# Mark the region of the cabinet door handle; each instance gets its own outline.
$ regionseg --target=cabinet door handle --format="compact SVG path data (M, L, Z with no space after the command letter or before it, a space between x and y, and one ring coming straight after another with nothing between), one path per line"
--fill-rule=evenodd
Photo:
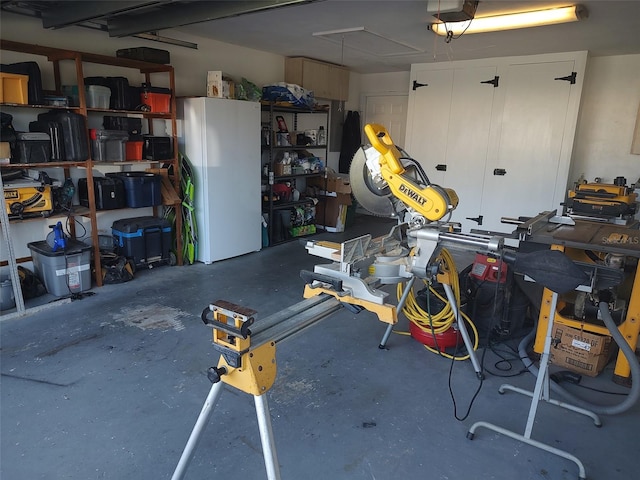
M438 171L446 171L447 169L447 165L445 164L437 164L435 168Z
M499 168L497 168L493 170L493 175L499 176L503 176L507 173L505 169Z

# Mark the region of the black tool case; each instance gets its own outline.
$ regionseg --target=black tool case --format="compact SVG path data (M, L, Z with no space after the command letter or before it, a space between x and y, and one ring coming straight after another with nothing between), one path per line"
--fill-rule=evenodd
M170 222L166 219L149 216L117 220L112 225L112 233L116 252L127 257L132 258L136 266L150 266L156 264L168 263L170 259L170 249L172 238L172 231Z
M117 130L126 131L129 136L142 135L142 119L138 118L118 116L109 116L107 115L103 117L103 125L105 130Z
M108 177L93 177L96 210L104 210L126 208L126 194L123 179L114 176ZM87 207L89 206L87 178L80 178L78 181L78 193L80 204Z
M53 121L34 121L29 123L29 132L40 132L48 134L50 139L50 150L51 154L50 157L51 161L61 161L65 160L64 141L62 126L59 122Z
M150 160L167 160L173 158L172 138L165 136L144 135L143 138L144 143L143 146L143 158Z
M28 103L31 105L44 105L44 97L41 76L41 72L38 63L34 61L29 61L25 62L22 62L10 64L4 64L0 65L0 71L8 73L28 75Z
M61 126L62 134L64 142L64 160L69 161L86 161L89 157L89 145L88 141L85 116L69 111L52 110L52 111L38 115L38 121L45 122L58 122Z
M120 49L116 51L116 57L126 58L161 64L170 64L170 51L146 47L134 47L130 48Z

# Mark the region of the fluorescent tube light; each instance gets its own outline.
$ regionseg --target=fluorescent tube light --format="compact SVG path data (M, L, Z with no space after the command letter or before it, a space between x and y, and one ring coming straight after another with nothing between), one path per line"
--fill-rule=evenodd
M573 6L550 9L501 15L495 16L477 17L472 20L463 22L435 23L430 25L430 29L439 35L446 36L450 30L453 35L476 33L515 29L577 21L588 17L588 12L583 6Z

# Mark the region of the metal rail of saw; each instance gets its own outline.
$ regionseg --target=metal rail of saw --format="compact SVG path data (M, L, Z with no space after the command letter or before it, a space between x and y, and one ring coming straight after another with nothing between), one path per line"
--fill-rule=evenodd
M330 295L318 295L299 302L256 323L256 311L221 300L212 303L202 311L202 321L213 328L213 346L221 355L217 366L209 368L208 375L213 384L175 470L171 480L183 480L201 436L208 423L222 391L222 386L226 384L253 395L260 432L267 475L270 480L278 480L280 477L266 393L274 383L276 375L275 345L299 333L340 309L343 305ZM209 314L213 314L213 318L209 318Z

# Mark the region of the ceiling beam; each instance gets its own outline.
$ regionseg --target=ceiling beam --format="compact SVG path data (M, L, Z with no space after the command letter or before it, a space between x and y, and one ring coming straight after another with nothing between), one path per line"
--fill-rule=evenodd
M102 1L98 2L80 1L73 1L57 2L54 8L44 8L41 13L43 26L45 28L61 28L107 16L130 12L139 8L160 5L167 2L167 0L154 1L146 0L129 0L125 1Z
M209 1L179 2L138 15L128 15L108 19L108 29L110 37L122 37L146 32L155 31L241 15L298 4L311 3L319 0L273 0L253 1L238 0L234 1Z

